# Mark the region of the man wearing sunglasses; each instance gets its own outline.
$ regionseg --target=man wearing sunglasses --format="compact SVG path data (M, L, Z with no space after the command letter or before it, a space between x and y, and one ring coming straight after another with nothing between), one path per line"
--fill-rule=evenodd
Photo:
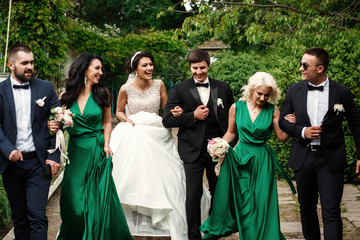
M305 238L320 240L320 231L317 210L318 196L320 195L325 240L342 239L342 224L340 206L343 190L344 169L346 165L345 143L342 128L342 123L345 117L354 136L356 147L358 151L358 160L360 156L360 114L357 109L349 88L329 79L326 73L329 62L329 53L323 48L312 48L305 51L301 61L299 70L302 74L302 81L291 85L288 90L282 108L279 123L281 129L293 137L289 160L289 165L295 172L303 233ZM283 117L294 112L296 116L296 124L289 122ZM356 173L359 173L360 165L360 159L356 164Z

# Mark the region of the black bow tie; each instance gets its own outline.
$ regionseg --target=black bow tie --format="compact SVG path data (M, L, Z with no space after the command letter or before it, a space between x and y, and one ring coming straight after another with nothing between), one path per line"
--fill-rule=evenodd
M324 87L322 86L317 86L319 87L313 86L308 84L307 86L309 91L318 90L319 91L323 91Z
M29 85L27 84L25 85L13 85L13 88L16 89L29 89Z
M209 84L210 83L200 83L198 81L195 85L197 86L195 87L203 87L208 88Z

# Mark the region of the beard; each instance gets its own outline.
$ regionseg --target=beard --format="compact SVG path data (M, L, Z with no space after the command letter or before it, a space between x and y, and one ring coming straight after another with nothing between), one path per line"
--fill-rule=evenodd
M16 78L22 82L23 83L27 82L31 80L32 80L33 76L33 71L31 70L25 70L23 74L22 72L22 74L17 71L16 67L15 66L15 71L14 73ZM31 73L31 75L29 76L25 76L25 73Z

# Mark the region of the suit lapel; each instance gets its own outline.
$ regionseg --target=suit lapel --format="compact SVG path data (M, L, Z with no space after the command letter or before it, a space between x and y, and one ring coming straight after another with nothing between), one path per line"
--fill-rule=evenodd
M218 92L218 87L216 85L215 81L213 81L213 80L209 78L210 86L211 90L210 88L210 95L212 99L213 108L214 112L217 122L219 122L218 118L218 114L217 110L218 110L217 106Z
M31 117L30 121L33 122L35 113L36 106L35 105L36 98L37 94L36 81L35 82L33 78L30 83L31 97Z
M199 107L199 105L203 105L203 103L201 101L200 96L199 94L193 78L192 78L188 80L189 85L189 89L194 99L198 105Z
M14 121L15 125L16 125L16 117L15 104L13 95L12 86L10 81L10 77L9 77L4 81L6 81L5 92L6 95L10 106L11 115Z
M304 82L303 80L303 87L301 89L300 96L305 96L304 100L302 104L302 110L303 110L306 117L307 124L310 125L311 125L311 123L308 115L307 108L307 97L308 95L307 82Z
M329 79L329 97L328 106L328 110L324 117L323 122L324 122L328 119L329 115L333 110L333 107L335 103L336 97L337 99L337 94L336 89L332 81L332 80Z

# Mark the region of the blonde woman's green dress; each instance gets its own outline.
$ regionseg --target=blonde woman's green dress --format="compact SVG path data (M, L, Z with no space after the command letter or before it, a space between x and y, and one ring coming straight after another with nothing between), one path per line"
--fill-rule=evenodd
M123 240L132 240L123 212L112 177L112 171L111 156L108 160L103 150L104 140L102 122L102 109L93 99L91 93L82 114L76 100L69 109L75 114L74 121L74 126L66 129L70 136L68 146L68 155L70 162L65 169L64 176L61 188L60 207L60 211L62 222L59 235L57 239L90 240L108 240L112 239Z
M280 230L280 222L277 190L275 172L275 168L288 181L292 189L293 193L295 193L294 187L279 164L275 154L267 142L271 138L272 132L272 123L274 112L274 105L266 103L257 117L252 123L247 106L246 101L240 101L235 103L236 113L236 121L239 137L239 142L235 150L229 149L221 168L213 202L213 209L209 217L200 228L205 234L204 239L216 239L222 236L226 236L239 231L240 240L281 240L285 239Z

